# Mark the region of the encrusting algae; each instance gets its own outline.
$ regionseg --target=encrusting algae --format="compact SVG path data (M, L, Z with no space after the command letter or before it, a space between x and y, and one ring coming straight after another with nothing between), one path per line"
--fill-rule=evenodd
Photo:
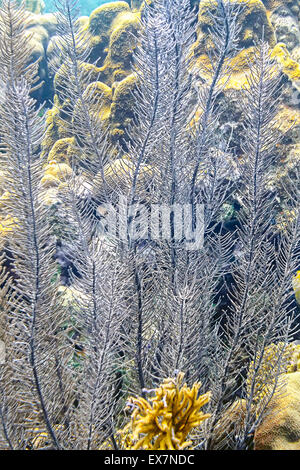
M184 374L181 372L174 378L166 378L158 388L154 390L155 396L147 400L141 397L135 398L130 396L128 406L134 408L130 422L119 432L127 450L181 450L191 446L193 441L187 440L190 432L195 428L201 425L202 422L210 417L210 414L201 412L201 408L210 401L210 393L206 393L202 395L198 395L201 384L197 382L190 388L183 381Z

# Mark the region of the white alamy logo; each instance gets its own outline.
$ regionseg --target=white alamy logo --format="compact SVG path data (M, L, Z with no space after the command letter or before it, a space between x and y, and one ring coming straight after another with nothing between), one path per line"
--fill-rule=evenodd
M204 237L204 206L201 204L196 204L193 208L191 204L174 204L173 206L154 204L137 204L129 205L127 199L121 196L117 205L107 204L101 206L100 211L102 220L101 224L103 233L115 238L125 241L129 239L134 241L145 240L147 239L155 241L175 241L182 242L187 250L198 250L203 247Z

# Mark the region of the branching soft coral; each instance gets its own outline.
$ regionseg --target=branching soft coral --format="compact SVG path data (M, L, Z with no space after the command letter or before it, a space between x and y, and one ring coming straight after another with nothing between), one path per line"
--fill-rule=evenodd
M300 270L298 271L297 271L296 275L293 280L293 287L295 294L296 299L299 304L300 304Z
M201 384L196 381L190 389L183 381L184 373L179 373L176 378L166 378L158 388L154 390L155 394L149 401L141 397L129 399L129 405L134 407L131 420L120 433L125 442L130 442L125 448L133 450L176 450L183 449L191 445L191 441L186 440L188 435L192 429L198 426L205 420L210 417L210 414L204 414L201 409L210 399L210 393L208 393L198 396L198 392Z

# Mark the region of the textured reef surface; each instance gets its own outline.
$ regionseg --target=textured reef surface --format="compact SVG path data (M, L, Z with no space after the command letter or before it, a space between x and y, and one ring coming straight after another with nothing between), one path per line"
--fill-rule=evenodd
M237 156L242 157L241 141L243 134L241 124L245 115L241 98L251 64L254 59L254 46L262 36L269 44L280 69L284 89L277 121L274 125L279 134L285 135L276 150L276 162L270 182L270 189L275 186L280 189L299 162L300 154L300 6L297 0L293 1L229 0L234 5L241 5L242 9L238 19L240 27L238 53L226 64L233 72L224 85L224 89L219 99L222 107L218 125L220 140L230 136L230 144ZM86 94L92 89L95 97L95 109L99 109L104 126L108 129L109 137L112 144L118 144L126 156L128 139L128 130L133 120L134 96L137 86L136 78L132 72L132 55L139 41L139 21L143 12L142 2L135 0L130 5L122 0L101 5L88 16L81 16L78 21L82 27L83 46L90 49L89 55L81 66L86 72ZM47 131L42 146L45 163L53 161L66 164L70 158L80 161L85 160L76 137L66 122L76 118L76 108L70 110L68 100L64 99L64 81L68 80L62 58L61 68L53 75L51 65L54 53L59 46L59 37L57 33L57 20L54 13L39 14L43 7L40 2L27 1L28 9L34 12L27 30L32 46L32 61L39 60L39 74L41 86L34 94L40 103L45 101L49 104L54 101L54 106L46 112ZM216 3L210 0L204 0L199 4L194 1L195 17L198 21L197 36L191 49L193 57L192 82L195 88L206 81L211 73L210 56L213 51L209 32ZM285 202L281 200L281 214L278 219L278 223L288 212ZM200 118L201 113L197 111L191 126ZM51 201L54 193L53 188L48 188ZM46 185L51 186L49 178Z
M222 98L223 113L219 126L220 132L224 134L232 133L232 143L236 148L236 153L241 153L240 146L241 131L239 124L243 117L243 110L240 106L240 96L253 55L254 46L264 33L264 38L270 45L281 69L285 89L280 111L279 132L283 132L294 122L293 128L286 135L283 145L278 148L278 165L274 175L274 184L279 183L281 178L299 161L300 97L300 7L298 1L285 0L281 2L254 0L249 1L231 0L233 4L241 4L244 8L239 18L240 28L239 51L228 66L232 67L233 73L225 86ZM121 0L99 6L88 16L83 16L78 20L82 26L82 33L88 41L91 51L86 63L81 66L87 70L87 89L92 86L99 99L99 107L103 120L108 127L112 142L119 142L126 152L127 129L132 120L134 102L132 94L136 86L135 79L131 72L132 54L138 42L139 22L143 9L139 1L133 1L131 5ZM54 100L55 105L47 114L47 135L43 143L44 157L49 160L54 158L60 161L60 155L67 152L76 153L76 138L68 132L60 118L64 115L64 109L68 104L64 102L61 91L65 77L63 64L53 78L51 74L51 60L54 48L58 46L59 39L56 34L57 21L54 14L40 14L42 6L39 2L27 1L28 8L34 12L28 31L33 45L32 60L40 60L39 73L43 86L35 93L39 101ZM199 25L192 53L195 60L195 67L193 71L195 81L205 81L211 45L209 32L211 17L215 4L209 0L203 0L198 8L195 1L195 16L198 16Z

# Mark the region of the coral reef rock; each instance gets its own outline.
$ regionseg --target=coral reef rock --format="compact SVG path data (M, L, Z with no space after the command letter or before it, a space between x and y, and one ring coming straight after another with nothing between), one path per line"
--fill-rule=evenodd
M43 12L45 7L45 2L42 0L15 0L18 5L19 5L22 3L23 3L26 9L31 12L39 14ZM0 0L0 6L2 2Z
M239 22L241 29L239 44L239 51L229 64L234 72L227 83L222 96L224 110L220 127L223 138L226 133L232 133L232 143L238 155L240 151L240 141L242 133L236 123L241 122L244 111L241 107L241 93L251 61L254 60L254 44L264 35L278 64L284 85L284 91L280 123L297 123L285 136L285 146L278 149L278 163L286 168L286 161L299 161L299 153L295 154L295 146L299 137L300 109L300 66L298 61L300 56L299 35L299 2L290 0L280 2L269 0L226 0L240 7ZM133 53L138 42L142 2L133 2L131 8L127 2L118 1L104 4L94 10L89 17L80 17L79 22L83 34L88 41L90 52L87 63L81 65L86 71L87 82L86 87L93 86L99 97L104 122L109 128L110 136L113 143L119 142L126 152L126 130L132 121L134 101L132 93L137 85L131 69ZM199 5L197 14L199 22L196 40L192 48L195 60L197 74L202 82L208 79L207 74L208 52L215 47L209 32L211 17L209 13L215 9L217 4L216 0L204 0L200 3L192 2ZM61 119L67 106L62 96L63 80L67 79L63 63L54 80L55 107L47 113L48 130L43 144L44 154L48 158L50 152L58 140L74 137L66 129L65 123ZM50 41L38 29L35 33L44 39L46 58L50 59L56 42L59 41L54 29L46 31ZM278 174L274 176L274 184L277 184ZM286 129L280 129L284 134Z

